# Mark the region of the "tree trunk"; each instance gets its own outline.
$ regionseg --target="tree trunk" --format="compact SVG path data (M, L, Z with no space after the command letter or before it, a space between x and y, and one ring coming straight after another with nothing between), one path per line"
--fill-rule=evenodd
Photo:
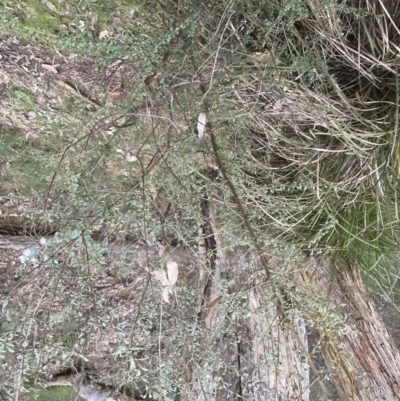
M327 302L343 312L345 318L345 325L350 330L344 330L340 333L330 330L322 324L316 328L321 342L321 351L339 395L341 401L371 401L375 400L396 401L400 400L400 355L391 338L378 312L374 303L369 297L361 279L358 269L354 266L345 266L341 269L334 269L332 265L326 261L318 266L315 273L311 276L303 272L303 279L306 284L310 285L314 294L320 296L324 294ZM316 320L318 321L317 311Z
M219 220L216 199L212 199L203 206L203 213L206 221L204 232L206 239L206 263L209 273L208 281L203 286L206 306L201 314L206 328L203 338L203 346L209 349L216 357L213 364L207 363L199 364L200 368L194 372L196 401L239 400L259 401L300 399L305 401L309 399L309 373L307 364L298 341L286 325L282 323L276 309L276 304L273 298L271 284L257 274L262 268L257 258L248 255L248 248L236 246L233 250L228 250L227 238L222 233L223 224ZM307 345L305 322L298 316L295 323L300 338ZM237 301L243 298L242 305ZM235 313L240 308L242 313Z

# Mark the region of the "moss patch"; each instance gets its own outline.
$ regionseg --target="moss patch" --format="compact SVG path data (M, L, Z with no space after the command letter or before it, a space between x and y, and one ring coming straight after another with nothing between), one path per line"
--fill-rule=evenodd
M17 130L10 130L3 128L0 131L0 164L1 184L0 188L1 192L6 192L15 189L24 193L28 193L32 190L37 191L42 191L47 187L48 183L47 177L50 176L53 170L47 163L49 157L48 153L33 148L31 138L26 138Z
M27 401L69 401L74 399L75 393L74 389L70 386L56 386L52 387L44 388L39 387L31 388L29 392L25 396ZM79 396L78 400L83 400Z
M9 91L9 97L8 99L11 105L15 108L19 110L31 110L35 107L36 103L36 101L35 97L29 90L25 89L17 88L15 88Z
M46 35L53 35L58 33L60 29L61 21L56 12L53 12L40 1L38 0L24 0L17 2L12 0L7 3L7 12L3 14L3 19L14 28L20 37L32 37L33 32L35 36L39 33ZM53 5L56 10L57 8L57 2L48 1L49 5Z

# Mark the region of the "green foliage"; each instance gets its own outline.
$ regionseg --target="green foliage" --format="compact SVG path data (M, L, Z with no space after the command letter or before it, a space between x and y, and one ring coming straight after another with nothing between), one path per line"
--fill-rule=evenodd
M115 336L109 351L117 361L113 375L122 382L160 399L184 386L175 370L186 371L185 360L201 360L207 352L196 347L202 332L197 319L194 289L188 285L174 289L182 314L160 304L162 286L143 284L143 295L136 321L121 319L121 313L106 295L95 295L94 284L111 276L119 280L129 278L131 254L125 253L109 261L110 243L142 243L170 248L182 244L196 254L204 221L200 203L212 194L217 194L228 249L238 246L255 246L244 231L243 220L224 181L209 139L210 130L215 135L224 166L236 189L260 243L270 243L271 233L276 239L272 245L280 252L279 242L288 243L315 256L325 255L361 266L365 277L377 280L384 286L393 283L398 255L398 179L399 163L397 63L387 54L383 37L398 38L391 21L370 10L359 10L355 1L345 5L335 1L320 2L313 8L306 1L199 1L115 2L81 0L72 4L67 19L45 8L41 2L30 2L25 19L5 15L6 26L20 35L34 35L65 52L78 52L80 59L91 56L108 65L119 59L134 61L136 82L128 88L128 101L118 104L104 104L95 112L64 98L61 110L71 115L67 124L41 116L34 119L43 125L44 140L25 138L16 131L1 133L2 149L10 148L13 165L5 179L23 193L29 183L36 206L25 215L58 224L58 235L41 249L39 268L52 273L45 284L56 305L64 305L66 295L61 292L62 284L71 279L78 290L70 292L68 308L41 310L36 324L53 335L51 341L42 340L25 351L28 368L22 367L26 376L45 373L44 367L57 357L71 367L90 341L90 335L100 336L109 328ZM39 109L33 93L18 86L9 92L8 104L17 112ZM28 308L13 329L17 340L28 335L36 306ZM199 112L207 112L207 122L204 139L198 139L196 129ZM321 312L337 331L343 317L321 307ZM175 352L172 356L157 341L160 332L173 343ZM112 124L96 124L117 118L128 123L121 129ZM159 257L148 268L153 272L166 261ZM235 296L224 287L224 296L235 305ZM8 2L8 9L17 10L22 3ZM356 43L362 43L363 58L358 58ZM170 201L168 212L162 210L162 199ZM18 350L18 341L10 338L9 343ZM232 326L227 323L227 334L234 336ZM132 6L134 17L127 17ZM41 360L34 355L39 348Z
M56 386L45 389L39 387L35 388L31 388L24 396L27 400L32 401L40 400L41 401L70 401L74 397L75 393L72 387L68 386ZM81 398L78 399L81 400Z
M0 157L2 161L1 169L2 179L1 189L4 193L14 189L21 193L30 194L34 191L44 191L48 184L48 179L53 171L54 165L49 158L49 153L36 147L32 138L27 138L16 130L8 130L3 128L3 130L0 134ZM20 101L18 107L22 107Z
M84 8L88 8L90 9L96 5L97 0L79 0L78 5L80 7Z
M9 100L12 106L18 109L25 110L31 110L34 108L35 104L35 98L33 94L28 90L21 89L17 88L14 88L9 94Z

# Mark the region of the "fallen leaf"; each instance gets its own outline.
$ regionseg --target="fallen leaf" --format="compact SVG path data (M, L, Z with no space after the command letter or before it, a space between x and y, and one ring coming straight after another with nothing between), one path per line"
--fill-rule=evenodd
M60 86L69 91L73 93L75 93L75 90L68 84L63 81L59 80L54 81Z
M106 38L104 37L109 37L109 32L108 30L104 30L100 32L98 37L100 38L98 39Z
M172 292L169 287L167 287L163 289L162 296L163 300L167 303L170 303L169 298L170 295L172 295Z
M178 276L178 266L176 262L172 261L169 261L166 263L168 275L168 279L171 286L172 286L177 282Z
M145 85L149 86L151 83L151 82L155 80L155 76L158 74L154 73L150 75L145 78L144 81Z
M283 105L280 99L279 99L274 103L273 110L276 111L281 111L283 107Z
M58 74L58 70L53 66L48 64L41 64L41 67L46 70L54 74Z
M124 100L126 97L126 92L124 91L116 91L112 92L107 92L106 95L106 99L107 101L116 102Z
M156 280L160 281L162 286L169 286L170 284L165 271L162 267L161 269L157 270L152 273L154 276Z
M199 114L197 128L198 134L198 138L201 139L203 137L206 124L207 120L207 116L205 112L202 112Z
M161 245L159 245L158 248L158 253L159 257L163 257L165 253L165 248L166 250L165 246Z
M57 13L57 8L50 2L45 2L46 7L51 11Z
M135 156L131 156L130 152L126 152L125 155L125 157L124 157L127 162L133 162L137 160L137 157Z
M128 145L129 146L125 146L124 157L125 161L129 162L133 162L137 160L137 157L130 154L131 147Z

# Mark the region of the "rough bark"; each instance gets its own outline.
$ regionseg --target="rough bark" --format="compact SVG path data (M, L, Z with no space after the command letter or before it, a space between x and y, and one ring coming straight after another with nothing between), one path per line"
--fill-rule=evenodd
M208 282L205 286L208 307L202 317L207 328L202 341L212 347L213 353L219 357L220 363L215 362L213 366L206 362L194 373L196 401L235 400L239 398L254 401L301 399L305 401L309 399L309 376L308 367L298 342L286 325L282 323L276 309L276 304L265 294L272 293L271 285L264 278L256 282L248 279L250 274L262 269L258 259L248 255L248 248L236 247L232 250L227 250L226 239L222 233L223 223L219 221L217 207L211 199L206 208L205 218L209 224L205 233L208 237L208 244L213 244L214 249L207 249L209 270ZM233 301L229 294L246 294L243 309L248 311L248 317L232 317L231 305ZM307 345L305 322L298 316L295 325L302 340ZM224 338L224 331L230 333L229 337L230 341L214 341Z
M303 273L304 282L308 282L316 295L325 295L327 303L335 305L337 311L341 311L346 318L345 325L349 330L344 330L338 335L337 331L328 329L322 324L316 328L320 337L323 357L342 401L373 401L377 400L394 401L400 400L400 355L391 338L384 323L378 313L375 305L368 295L356 266L344 266L340 269L334 269L332 265L326 261L319 265L313 275Z
M309 367L297 340L287 326L280 324L278 316L265 312L248 320L249 336L248 346L243 348L241 368L251 373L242 394L249 400L290 399L309 400ZM263 296L259 291L254 290L249 293L248 301L250 310L262 309L263 303ZM303 343L307 345L307 334L304 320L298 315L293 323Z

